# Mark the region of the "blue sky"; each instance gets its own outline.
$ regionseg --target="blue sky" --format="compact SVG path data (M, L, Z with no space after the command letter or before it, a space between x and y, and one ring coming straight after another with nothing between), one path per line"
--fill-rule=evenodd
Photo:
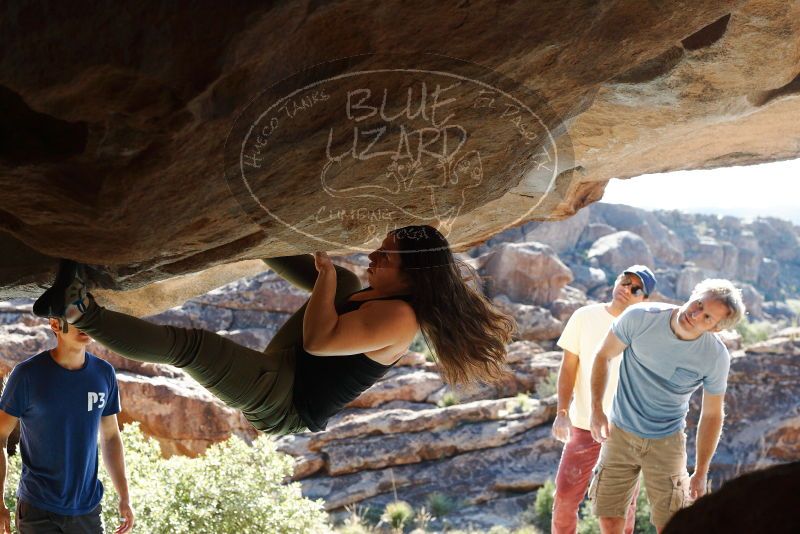
M731 167L707 170L680 171L668 173L643 175L625 180L614 179L608 184L602 201L629 205L646 209L679 209L683 211L701 213L729 214L741 217L771 216L791 220L796 224L800 224L800 159L749 166Z

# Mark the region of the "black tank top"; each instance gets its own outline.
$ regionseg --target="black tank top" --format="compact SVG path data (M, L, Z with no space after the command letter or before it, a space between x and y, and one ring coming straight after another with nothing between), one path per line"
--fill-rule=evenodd
M363 353L353 355L335 356L315 356L305 351L300 343L296 350L296 364L293 394L293 403L298 413L309 429L316 432L325 429L329 419L376 382L395 365L384 365L371 359ZM346 301L336 306L336 311L340 315L356 310L364 303L376 300L403 300L410 303L411 297L406 294L358 301ZM353 294L357 294L372 288L368 287Z

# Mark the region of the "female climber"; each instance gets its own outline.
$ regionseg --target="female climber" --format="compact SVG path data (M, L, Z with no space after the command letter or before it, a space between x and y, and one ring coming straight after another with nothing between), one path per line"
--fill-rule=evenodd
M326 253L276 258L264 260L276 273L298 287L312 291L309 300L283 324L262 354L209 331L159 325L100 307L86 290L84 267L64 259L54 283L34 304L34 314L44 317L54 317L81 330L116 353L138 361L169 364L182 368L203 386L231 407L238 408L257 430L274 434L324 430L329 419L383 376L407 350L419 330L434 351L444 380L450 384L497 380L505 371L505 348L514 327L513 320L494 309L483 295L464 281L447 242L439 231L429 226L411 226L389 232L380 248L369 254L368 287L361 290L359 280L351 271L333 265Z

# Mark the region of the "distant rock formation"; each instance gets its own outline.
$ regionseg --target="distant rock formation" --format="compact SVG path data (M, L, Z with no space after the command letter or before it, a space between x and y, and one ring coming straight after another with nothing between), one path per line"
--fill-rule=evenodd
M409 352L388 374L332 419L326 432L301 434L278 439L279 449L296 458L293 479L300 482L306 495L321 498L333 516L345 515L344 505L381 508L397 496L419 508L434 494L441 494L458 504L458 511L447 518L453 526L487 528L496 525L517 526L522 512L534 501L537 489L555 473L562 446L549 435L554 408L555 375L562 353L552 348L564 325L578 306L607 298L613 273L586 254L598 240L618 232L634 235L643 242L667 235L670 247L653 258L660 281L658 298L677 298L704 277L722 273L684 260L710 245L708 234L718 243L736 243L740 266L744 249L758 251L758 270L750 275L761 277L766 258L789 241L769 235L763 244L750 223L669 212L646 213L632 208L594 204L576 222L532 223L508 234L522 241L504 244L502 235L461 257L479 269L484 286L496 305L518 320L517 340L508 346L509 375L499 383L465 389L447 387L425 352ZM800 459L800 329L787 327L764 341L746 344L735 330L720 335L734 355L726 398L725 430L709 474L713 490L741 474ZM123 407L121 422L139 421L144 431L158 440L164 454L200 455L208 445L236 435L248 441L257 434L239 413L226 407L179 370L165 366L132 362L93 344L91 351L112 363L118 371ZM149 319L163 324L210 329L256 349L262 349L289 314L308 298L269 271L233 282ZM0 302L0 370L6 373L19 361L51 345L54 340L42 321L30 314L30 301ZM761 318L790 324L796 312L784 300L761 301L760 286L738 280L748 297L753 313L761 306ZM782 258L773 289L781 297L796 297L792 287L794 263ZM562 224L576 244L557 255L550 246L526 240L528 236L558 236ZM692 400L688 425L690 465L701 398L699 392ZM362 273L364 256L348 256L340 262ZM681 259L677 264L666 262L665 257Z

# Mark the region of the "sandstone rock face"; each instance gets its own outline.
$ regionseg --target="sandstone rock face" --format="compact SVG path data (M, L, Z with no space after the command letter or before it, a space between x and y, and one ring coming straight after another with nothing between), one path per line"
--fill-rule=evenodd
M687 256L689 260L693 262L698 267L719 272L722 277L729 278L734 278L737 272L738 260L738 250L730 243L724 242L720 242L710 237L702 237L700 241Z
M618 230L609 224L601 223L589 223L585 228L579 239L578 244L579 248L588 248L598 239L606 235L612 234Z
M634 264L653 265L653 256L646 242L638 235L628 231L621 231L603 237L595 241L588 253L590 259L595 258L601 267L612 273L620 273L626 268Z
M588 293L599 287L604 286L608 283L608 277L603 270L593 267L589 267L582 265L570 266L574 279L571 285L579 288Z
M753 222L753 232L766 256L781 262L796 263L800 257L800 252L798 252L798 244L800 244L800 239L793 224L787 221L770 218L760 218Z
M391 4L376 10L367 4L241 4L222 13L214 7L167 6L148 0L122 15L113 4L98 6L90 13L54 14L49 3L36 2L21 10L6 4L0 22L0 101L11 126L1 131L0 244L6 253L0 261L1 297L33 295L52 276L56 257L71 257L94 265L93 280L104 289L129 289L229 262L317 250L321 242L288 228L273 217L254 224L227 188L225 146L237 118L261 92L307 67L340 58L356 58L349 66L365 70L377 64L359 53L409 52L417 66L425 61L417 50L431 50L448 57L483 65L530 88L544 104L537 110L550 129L560 160L553 162L553 150L540 157L525 143L508 143L505 127L487 125L494 113L467 116L465 124L484 124L479 156L465 159L452 176L465 175L461 184L481 186L452 220L441 218L453 239L467 248L506 228L531 220L562 218L600 198L607 179L678 169L741 165L798 156L797 108L797 6L780 0L712 0L664 5L660 3L612 4L599 11L594 4L579 2L505 6L489 22L479 15L495 7L487 4ZM299 128L266 159L282 167L269 185L281 213L300 221L334 199L319 186L325 141ZM325 230L342 238L340 249L364 244L370 220L334 216ZM322 112L302 115L319 132L353 130L345 115ZM396 203L404 209L430 203L430 190L406 187ZM345 176L336 192L382 174L368 165ZM384 204L375 199L342 202L345 210L381 208ZM294 102L293 113L319 101ZM410 166L397 169L406 185ZM480 160L487 173L471 175ZM409 223L411 215L392 222Z
M480 274L485 277L485 289L488 296L492 297L502 294L507 296L513 301L527 304L546 305L559 296L560 291L573 278L569 268L564 265L549 247L535 243L512 243L497 246L487 253Z
M253 439L258 433L244 418L239 411L228 407L190 379L176 380L163 377L143 377L121 372L117 374L123 410L119 417L121 423L139 421L143 432L158 439L162 452L166 456L177 454L194 456L203 452L211 444L226 440L233 434L248 440Z
M375 407L393 400L402 400L414 402L421 402L443 386L443 382L437 373L409 368L392 369L385 379L373 385L348 406L355 408Z
M564 324L578 308L594 302L585 298L579 299L572 298L571 296L564 296L567 298L560 298L554 301L550 307L550 310L553 315Z
M659 221L653 213L622 205L600 203L591 212L591 219L599 221L619 230L630 231L640 236L647 244L655 259L664 264L676 265L682 263L684 256L683 243L672 231Z
M800 449L800 405L800 373L798 363L800 356L800 336L789 335L784 337L779 334L768 341L748 347L745 354L735 354L731 366L726 395L726 407L725 438L721 441L714 460L717 477L727 478L745 472L779 462L797 460ZM699 411L700 396L695 395L688 424L692 435Z
M717 333L718 337L722 340L726 347L730 352L737 351L742 349L742 338L740 334L735 330L724 330Z
M231 310L245 310L259 312L286 313L292 313L301 307L308 298L308 293L289 284L270 270L262 263L262 272L258 275L240 279L211 291L197 298L196 301L203 304Z
M522 229L525 241L529 242L533 241L544 244L549 246L558 254L568 251L575 247L579 239L584 232L589 219L589 212L586 210L580 210L576 214L562 222L557 223L549 222L543 222L539 223L535 222L526 224Z
M747 310L749 316L755 319L763 319L764 316L762 307L764 302L764 298L756 289L756 288L749 284L737 284L742 292L742 298Z
M534 306L513 303L504 295L500 295L492 300L502 310L515 318L517 325L517 336L521 339L537 341L542 340L554 339L558 337L563 329L564 325L561 321L556 318L546 309Z
M755 283L758 280L760 267L763 260L760 252L750 250L743 248L738 248L738 263L735 277L743 281Z
M693 265L688 265L680 271L676 285L676 294L679 299L683 300L687 300L696 285L708 277L706 271Z
M780 263L768 258L763 258L758 273L758 286L771 298L776 298L778 294L780 271Z
M428 494L446 488L449 495L459 495L469 503L483 502L493 495L502 495L509 484L519 490L524 488L535 489L546 481L546 472L554 467L558 460L557 446L546 428L540 427L526 431L520 429L530 424L526 413L507 416L497 422L458 422L455 431L441 431L440 444L433 444L429 453L438 461L404 463L405 451L414 448L414 433L394 435L407 441L395 443L394 454L383 455L384 461L399 456L400 465L394 465L389 468L358 471L334 477L319 475L301 480L305 494L313 498L323 498L329 511L354 503L381 504L392 498L393 486L406 500L423 500ZM383 435L378 434L373 441L375 445L392 441L393 434ZM335 451L337 447L348 445L330 441L321 449ZM368 449L349 456L350 461L360 461L361 454L369 455ZM494 480L504 480L504 486L497 485ZM494 447L488 446L493 440L499 440ZM418 436L426 440L433 436ZM518 421L518 425L512 425L511 421ZM530 419L537 420L535 413Z
M0 346L0 371L6 376L16 364L42 351L47 350L55 346L55 337L43 323L35 326L17 325L6 325L0 326L0 335L4 341Z

